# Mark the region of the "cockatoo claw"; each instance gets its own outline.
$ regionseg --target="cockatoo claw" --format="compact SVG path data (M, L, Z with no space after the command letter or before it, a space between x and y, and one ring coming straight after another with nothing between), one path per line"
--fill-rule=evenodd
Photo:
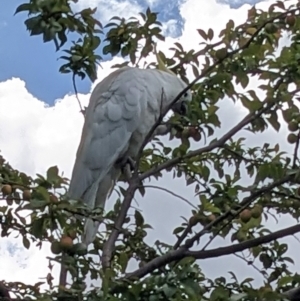
M127 180L129 180L131 176L132 171L135 169L136 162L130 157L128 156L129 157L125 157L115 163L120 167L120 168L122 172L125 176Z

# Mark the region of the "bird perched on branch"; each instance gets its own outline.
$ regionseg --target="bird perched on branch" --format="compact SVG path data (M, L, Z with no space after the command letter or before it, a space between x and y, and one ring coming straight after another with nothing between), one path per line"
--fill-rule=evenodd
M160 70L156 69L143 69L128 67L121 68L113 72L96 85L91 95L89 104L85 113L85 121L71 178L68 194L69 198L84 201L91 209L104 208L105 204L121 174L122 168L129 159L134 160L145 138L161 114L172 102L183 89L187 87L186 83L165 67L157 55ZM82 242L88 245L95 239L100 223L88 218L85 223L84 232L82 236ZM189 89L172 107L172 111L185 115L187 108L187 103L193 98ZM155 134L162 134L162 127L157 127Z

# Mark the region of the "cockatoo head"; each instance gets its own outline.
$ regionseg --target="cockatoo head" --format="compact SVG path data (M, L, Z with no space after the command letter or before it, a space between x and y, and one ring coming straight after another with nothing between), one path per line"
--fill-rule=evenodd
M166 67L163 62L156 50L156 47L154 47L154 50L156 57L158 65L157 69L165 72L172 76L172 81L170 81L172 86L171 91L172 89L172 94L174 98L182 92L187 86L187 85L184 81L177 77L177 75L167 68ZM192 94L190 90L187 90L181 97L173 106L172 109L175 113L177 113L181 115L186 115L188 107L188 102L192 101Z
M192 98L192 95L190 90L187 90L180 99L173 105L172 110L176 113L182 115L186 115L187 113L188 107L188 103L191 102ZM178 93L177 95L187 86L185 85Z

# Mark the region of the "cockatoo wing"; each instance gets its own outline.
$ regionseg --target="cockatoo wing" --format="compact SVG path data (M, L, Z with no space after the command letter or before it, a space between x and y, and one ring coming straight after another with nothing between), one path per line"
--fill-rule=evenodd
M85 121L80 143L77 153L68 194L71 199L81 199L92 209L99 206L103 207L108 194L110 193L120 173L119 171L112 171L115 162L126 153L132 133L136 130L142 120L140 120L141 112L147 107L144 90L138 84L134 75L140 69L130 68L122 68L112 73L96 86L91 96L89 105L86 112Z

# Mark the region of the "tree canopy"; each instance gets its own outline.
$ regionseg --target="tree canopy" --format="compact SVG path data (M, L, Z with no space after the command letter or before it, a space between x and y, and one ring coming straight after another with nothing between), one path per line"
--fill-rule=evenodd
M290 271L295 259L286 255L290 246L279 239L300 232L298 221L300 204L299 146L300 130L299 92L300 86L300 34L299 1L276 1L265 11L252 7L244 24L237 25L230 19L221 33L195 27L199 34L199 49L187 49L177 41L170 49L174 56L168 57L160 50L159 55L166 66L188 83L193 92L193 99L186 117L171 116L167 122L173 126L168 139L156 138L146 142L137 160L137 167L129 179L124 178L117 186L118 198L109 201L114 203L114 209L108 212L90 211L84 204L66 199L69 181L56 166L49 167L46 174L32 177L16 169L0 156L1 192L1 237L22 237L24 248L38 248L47 244L54 255L49 260L49 272L45 281L30 285L18 282L6 283L4 274L2 284L19 298L29 297L35 300L169 300L279 300L284 297L294 300L300 300L297 284L300 280L299 274ZM155 63L142 64L154 50L155 46L165 42L158 14L148 9L137 17L125 18L114 16L107 25L96 18L96 8L77 9L77 0L31 0L15 8L17 13L29 14L24 24L31 35L41 36L43 42L53 42L62 64L58 72L72 76L76 93L76 79L88 77L93 83L97 78L97 68L106 56L122 56L126 63L113 66L117 68L127 65L143 68L155 68ZM195 193L196 200L190 212L175 229L169 229L170 236L177 238L173 246L161 240L150 246L145 240L152 228L140 211L131 206L134 196L148 194L146 181L163 178L169 172ZM250 269L256 268L265 278L260 287L253 286L253 279L246 276L241 282L232 271L230 281L227 276L211 279L201 270L201 260L235 254L247 263ZM82 230L82 223L71 219L75 214L103 220L106 230L99 233L91 248L87 250L83 248L78 238ZM219 109L225 100L241 106L245 113L233 127L226 128ZM71 276L67 283L60 283L52 271L53 264L61 263L62 257ZM275 232L268 227L268 218L279 219L288 215L294 225ZM271 130L278 133L272 143L261 143L264 133ZM210 249L210 244L218 237L224 238L228 245ZM99 286L87 289L86 276L99 280ZM257 144L252 146L244 133L252 133ZM129 262L134 262L137 268L128 272ZM253 89L250 81L255 78L259 84ZM288 151L281 145L284 138L289 145ZM283 47L279 45L284 37L287 42Z

